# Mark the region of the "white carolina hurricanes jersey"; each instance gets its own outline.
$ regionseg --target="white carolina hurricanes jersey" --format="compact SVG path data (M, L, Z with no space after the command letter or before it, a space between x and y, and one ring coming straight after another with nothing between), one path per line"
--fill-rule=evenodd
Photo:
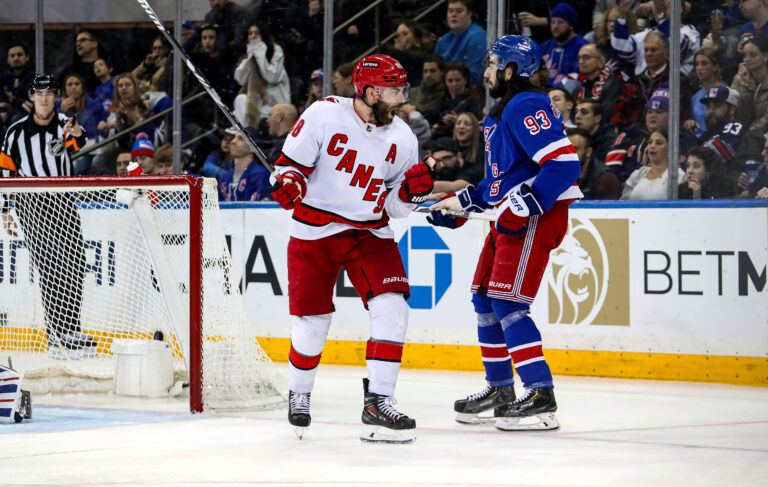
M395 238L388 225L389 217L404 218L417 206L403 202L397 195L406 170L418 162L418 146L417 139L408 125L396 116L390 125L380 126L364 122L354 110L352 98L329 97L312 104L295 123L285 141L280 159L276 163L277 172L300 171L307 179L307 192L300 204L294 209L290 232L291 236L307 240L319 239L350 229L369 229L380 238Z

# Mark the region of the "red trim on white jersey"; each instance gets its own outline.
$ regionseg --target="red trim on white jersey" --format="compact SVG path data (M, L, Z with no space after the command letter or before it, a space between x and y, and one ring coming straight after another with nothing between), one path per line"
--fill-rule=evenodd
M305 177L309 177L309 176L314 170L314 168L305 166L289 158L281 153L280 157L279 157L275 163L276 168L283 166L290 167L299 170Z
M302 203L294 209L293 215L293 219L304 224L316 227L321 227L331 223L340 223L350 225L357 228L372 229L382 228L388 225L389 217L386 211L382 212L382 218L377 220L361 221L350 220L332 212L315 208Z

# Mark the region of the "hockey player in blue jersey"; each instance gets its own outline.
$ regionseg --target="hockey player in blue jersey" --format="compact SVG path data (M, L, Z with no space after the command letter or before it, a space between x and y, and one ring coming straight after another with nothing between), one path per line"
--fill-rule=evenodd
M576 182L580 172L580 163L575 149L566 136L562 116L547 96L531 83L531 78L540 66L541 56L539 46L531 39L521 36L505 36L496 40L487 53L484 80L488 83L491 95L501 99L492 108L484 123L486 177L477 188L471 187L447 196L433 206L429 221L434 225L456 228L467 220L444 215L442 209L477 211L495 208L497 216L482 250L472 286L472 300L478 319L478 333L487 383L485 390L456 401L457 421L465 423L494 422L497 429L508 431L559 429L552 375L543 355L541 335L529 314L552 250L558 247L566 233L568 225L568 206L582 195ZM526 390L517 398L513 386L513 362ZM479 414L493 410L493 416Z

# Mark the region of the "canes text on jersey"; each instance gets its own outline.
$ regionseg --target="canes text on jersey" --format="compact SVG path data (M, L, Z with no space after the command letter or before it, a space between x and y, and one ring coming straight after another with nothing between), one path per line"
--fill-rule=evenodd
M365 201L377 201L375 213L382 211L385 199L388 192L387 189L379 193L383 186L384 180L380 178L372 178L375 166L363 164L356 164L357 151L344 147L348 140L348 136L344 134L338 133L332 136L327 148L327 153L332 156L341 156L339 162L336 167L336 171L342 171L351 174L350 186L356 186L367 189L362 199ZM396 144L393 143L390 148L384 161L394 164L397 152Z

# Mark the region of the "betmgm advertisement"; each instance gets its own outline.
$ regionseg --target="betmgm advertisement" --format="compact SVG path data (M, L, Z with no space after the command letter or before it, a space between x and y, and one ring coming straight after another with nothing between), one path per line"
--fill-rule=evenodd
M571 207L569 231L561 246L551 253L549 266L532 308L532 315L542 332L545 348L555 373L718 381L768 385L768 287L765 280L768 261L768 207L683 207L679 208L639 207ZM407 219L391 221L411 286L408 345L419 352L408 363L417 367L480 370L475 316L470 299L470 284L489 224L473 220L457 230L432 227L421 214L413 214ZM265 339L267 351L280 361L286 353L290 330L288 310L286 255L290 214L278 208L225 208L222 212L238 279L244 292L248 320ZM342 363L364 363L341 356L359 352L368 338L368 314L342 270L337 281L334 296L335 311L329 339Z

